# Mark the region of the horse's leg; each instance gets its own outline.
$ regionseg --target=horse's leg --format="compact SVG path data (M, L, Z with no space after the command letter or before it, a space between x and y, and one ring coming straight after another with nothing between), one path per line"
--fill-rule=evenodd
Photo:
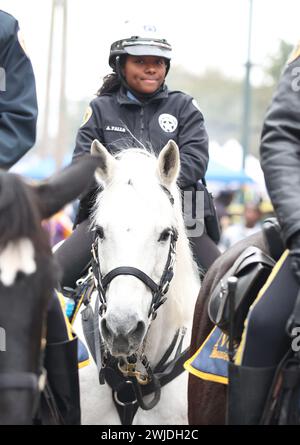
M93 362L91 364L79 370L80 384L81 410L82 416L82 425L120 425L120 420L118 414L113 402L111 389L107 384L103 385L99 384L97 369Z

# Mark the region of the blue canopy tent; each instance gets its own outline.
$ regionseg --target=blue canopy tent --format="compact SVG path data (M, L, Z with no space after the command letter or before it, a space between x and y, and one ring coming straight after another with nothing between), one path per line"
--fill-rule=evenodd
M212 159L209 160L208 169L206 175L206 180L210 181L221 182L227 184L231 183L246 184L252 184L254 183L253 179L248 176L244 171L236 171L222 165Z
M46 178L52 175L56 170L55 161L51 156L46 158L23 159L11 170L26 176L38 180ZM212 159L210 159L206 176L206 180L210 181L219 182L227 184L231 183L246 184L253 184L254 182L252 178L251 178L242 171L236 171L224 166ZM68 153L64 159L63 166L68 165L71 161L71 157Z
M37 180L41 180L49 177L56 172L56 166L54 158L50 157L44 158L32 157L34 158L23 159L18 162L11 170L12 171L25 176L32 179ZM71 162L71 155L65 155L63 163L63 167L67 165Z

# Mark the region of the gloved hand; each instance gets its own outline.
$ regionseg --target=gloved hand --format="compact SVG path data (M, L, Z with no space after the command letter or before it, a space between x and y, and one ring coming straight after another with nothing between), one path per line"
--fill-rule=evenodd
M292 271L296 279L300 286L300 232L297 232L291 239L289 243L290 248L291 268Z

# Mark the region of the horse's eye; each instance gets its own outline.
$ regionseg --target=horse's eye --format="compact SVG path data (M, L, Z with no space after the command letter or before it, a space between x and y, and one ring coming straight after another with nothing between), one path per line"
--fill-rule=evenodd
M158 238L158 242L163 241L167 241L169 237L170 233L170 229L165 229L160 235L159 240Z
M96 227L96 231L97 237L98 235L100 239L103 240L104 238L104 231L102 226L98 226Z

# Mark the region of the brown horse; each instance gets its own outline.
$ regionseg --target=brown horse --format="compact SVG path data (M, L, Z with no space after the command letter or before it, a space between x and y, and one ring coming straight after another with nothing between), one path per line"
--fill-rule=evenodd
M265 253L270 254L269 248L262 231L255 234L237 243L220 256L209 269L203 281L195 308L190 349L191 351L191 356L196 352L212 330L214 326L208 315L208 304L210 295L220 280L233 264L237 258L247 247L252 246L258 247ZM189 424L194 425L216 425L225 424L226 412L227 385L219 383L203 380L189 373L188 394L188 412Z
M99 158L87 156L46 181L36 185L28 184L15 174L0 171L0 425L32 424L38 407L40 392L44 389L45 377L43 355L45 344L46 324L48 304L57 281L57 267L54 263L48 237L41 225L41 220L49 217L75 198L90 185Z

